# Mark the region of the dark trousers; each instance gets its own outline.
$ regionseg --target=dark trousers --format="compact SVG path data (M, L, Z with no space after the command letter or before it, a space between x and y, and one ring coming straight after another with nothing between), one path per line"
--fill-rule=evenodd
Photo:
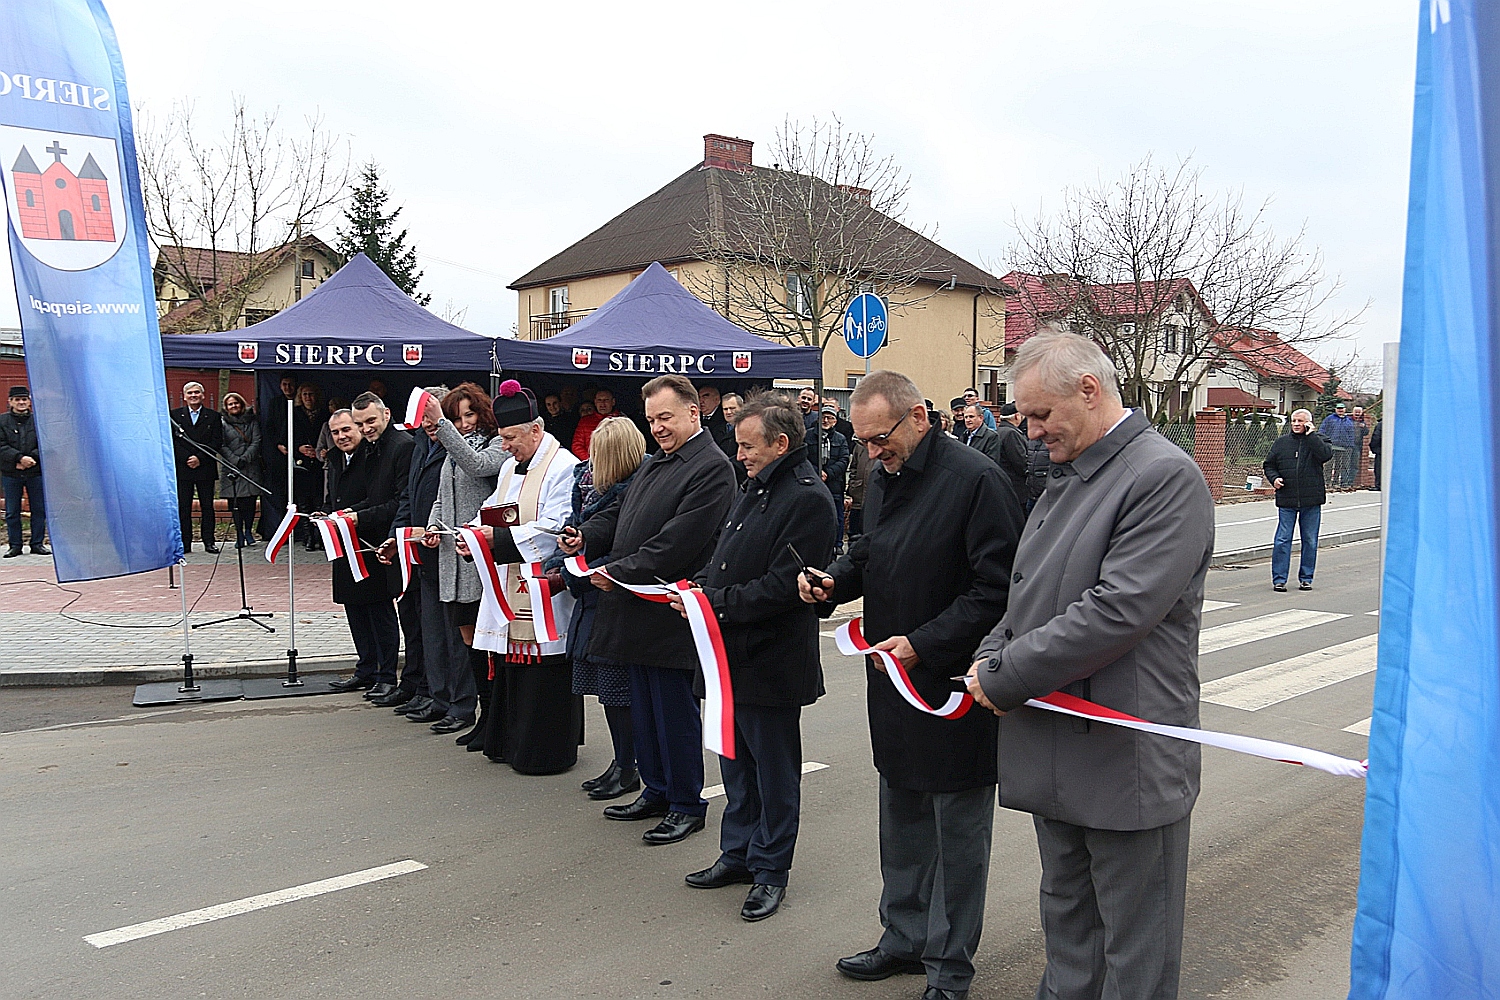
M855 506L848 511L847 524L847 533L848 537L851 541L863 534L863 511L862 506Z
M638 770L645 786L643 797L650 801L667 801L670 810L696 816L706 815L708 805L701 795L703 785L702 736L698 702L692 691L693 673L688 670L633 664L628 667L630 683L631 711Z
M232 498L229 502L233 518L237 542L253 538L254 530L256 503L256 497L252 496Z
M390 601L377 603L345 605L345 613L358 657L354 675L362 680L372 679L377 683L396 684L400 634L396 610Z
M437 609L436 615L429 613L429 594L427 579L423 575L423 632L428 662L428 676L433 698L450 716L471 721L476 717L478 702L475 674L471 661L472 651L463 641L459 624L473 621L455 602L439 602L437 573L432 573L430 600Z
M191 510L195 490L200 504L200 537L204 544L211 544L214 540L215 515L213 507L215 480L198 479L196 480L179 480L179 515L182 538L185 548L190 548L192 537L192 523Z
M929 986L956 991L967 991L974 974L973 959L982 931L997 786L947 793L928 793L890 787L882 776L880 783L880 848L883 885L879 914L885 930L878 947L890 955L924 962Z
M1037 992L1038 1000L1097 1000L1102 997L1144 1000L1174 1000L1178 995L1188 856L1190 816L1168 825L1141 831L1114 831L1085 828L1037 816L1035 820L1042 871L1040 906L1048 962Z
M726 863L751 871L757 884L787 886L799 826L801 762L800 709L735 704L735 759L719 758L727 802L721 820L721 852Z
M23 540L22 521L22 494L24 490L30 503L31 544L33 548L43 545L45 534L45 506L42 478L38 476L2 476L6 510L5 518L9 545L11 549L20 549Z
M400 630L405 641L405 661L401 672L400 685L402 689L420 697L429 697L431 693L426 674L423 623L424 612L421 588L414 585L397 601L396 608Z

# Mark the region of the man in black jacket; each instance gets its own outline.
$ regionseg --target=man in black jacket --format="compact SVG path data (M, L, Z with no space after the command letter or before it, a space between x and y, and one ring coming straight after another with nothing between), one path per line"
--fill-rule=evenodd
M51 551L44 546L45 526L45 506L41 476L39 446L29 390L26 386L11 386L8 397L8 411L0 416L0 480L3 484L6 509L6 522L9 546L4 558L22 555L22 539L21 507L23 490L29 499L31 524L31 552L35 555L49 555Z
M941 705L959 687L951 678L967 671L974 649L1005 612L1012 563L1023 524L1018 501L996 464L931 426L920 392L908 377L888 370L865 376L851 398L851 423L872 459L862 535L814 587L806 576L798 580L802 598L830 615L836 604L864 597L864 637L902 662L914 687L928 705ZM972 959L981 934L996 793L996 718L985 711L970 711L958 718L940 718L908 705L874 658L867 658L867 698L872 747L880 781L880 832L883 891L879 915L886 931L876 948L839 960L838 969L852 979L877 980L901 973L927 973L927 998L964 997L973 975Z
M175 425L174 450L179 497L179 515L184 552L191 552L192 524L191 511L195 492L199 501L201 538L206 552L217 553L215 538L214 486L218 477L218 461L213 457L223 446L223 430L219 413L204 405L205 391L201 383L189 382L184 385L182 392L185 405L170 412L170 418Z
M354 515L357 545L371 550L385 541L407 488L413 442L408 432L390 428L390 411L375 393L366 392L355 398L349 415L363 439L348 462L348 467L334 481L333 507ZM374 658L373 671L362 674L357 666L354 676L329 682L331 688L340 691L368 688L367 698L384 698L396 690L400 632L392 598L400 591L398 567L381 565L372 557L367 560L371 576L356 584L344 559L333 561L334 601L344 604L351 632L364 664L368 653Z
M1274 591L1286 592L1290 568L1291 543L1294 528L1300 526L1301 552L1298 576L1300 590L1311 590L1315 567L1322 506L1326 501L1324 465L1333 458L1333 448L1328 439L1313 429L1312 414L1307 409L1298 409L1291 414L1291 431L1274 442L1262 466L1267 482L1275 488L1279 519L1274 539L1271 567Z
M793 552L819 567L831 561L837 517L832 501L807 457L803 421L788 398L766 395L750 399L735 425L738 450L750 477L707 566L696 578L719 621L729 662L733 695L736 757L719 759L727 798L721 826L721 856L710 868L685 876L688 884L701 889L752 883L740 916L750 922L774 915L784 897L799 827L801 762L800 711L823 694L817 611L798 599L796 581L804 567Z
M610 575L628 584L644 584L693 578L707 563L734 499L735 479L729 460L700 426L697 391L686 377L666 374L642 387L651 434L661 449L640 467L622 503L583 524L580 535L564 535L559 545L570 555L582 549L590 560L608 554ZM703 778L701 721L693 687L698 661L689 626L667 605L645 601L596 574L589 579L602 590L589 649L590 656L628 664L638 769L646 788L632 804L605 808L605 817L625 821L662 816L660 824L642 834L646 844L676 843L704 827L707 805L701 795Z

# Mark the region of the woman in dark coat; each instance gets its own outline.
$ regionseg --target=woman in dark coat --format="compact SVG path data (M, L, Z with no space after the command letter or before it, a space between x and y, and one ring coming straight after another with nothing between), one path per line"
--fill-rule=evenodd
M613 743L614 757L604 773L581 784L592 800L611 800L641 787L634 751L634 738L630 710L629 679L626 665L603 657L592 657L587 653L600 591L588 581L563 572L564 579L577 599L569 631L569 655L573 664L572 692L577 695L596 695L603 707ZM618 506L645 455L645 438L628 418L611 418L598 425L590 441L590 460L576 466L573 511L567 525L577 527L596 514ZM554 560L560 568L562 556ZM607 562L607 556L595 561Z
M223 445L221 453L227 461L221 471L220 495L229 502L237 537L236 548L256 546L253 529L256 507L256 499L260 492L254 484L263 484L260 455L262 444L262 436L257 416L239 393L229 392L223 399L222 423L223 427Z

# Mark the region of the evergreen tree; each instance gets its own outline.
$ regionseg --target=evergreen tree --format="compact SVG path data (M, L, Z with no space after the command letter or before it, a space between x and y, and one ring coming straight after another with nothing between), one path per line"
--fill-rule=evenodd
M1329 367L1329 376L1323 385L1322 390L1317 400L1315 418L1320 422L1327 415L1333 413L1336 405L1341 401L1338 393L1341 382L1336 373L1336 369Z
M417 257L414 246L407 246L408 230L395 231L395 223L402 210L399 206L388 214L383 213L390 194L380 186L377 164L372 161L363 168L359 183L351 187L351 200L344 214L349 227L337 229L336 252L346 261L363 252L404 292L424 307L431 302L431 294L417 293L416 288L424 273L416 267Z

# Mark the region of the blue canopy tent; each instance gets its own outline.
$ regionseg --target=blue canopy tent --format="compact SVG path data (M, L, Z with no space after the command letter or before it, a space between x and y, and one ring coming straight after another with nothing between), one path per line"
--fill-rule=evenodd
M498 340L494 343L497 365L503 373L569 376L590 381L618 378L646 380L661 374L683 374L696 382L704 379L769 383L774 378L815 379L823 368L819 349L778 344L749 333L719 315L672 277L659 263L652 263L643 273L601 307L564 333L542 341Z

